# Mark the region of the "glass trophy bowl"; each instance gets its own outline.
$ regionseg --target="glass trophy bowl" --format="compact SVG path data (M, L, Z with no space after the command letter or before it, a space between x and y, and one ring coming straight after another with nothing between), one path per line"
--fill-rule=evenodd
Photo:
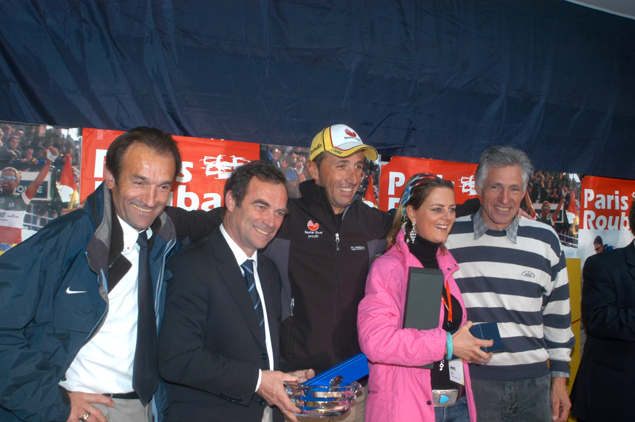
M356 398L356 394L363 388L359 383L355 382L345 386L324 386L306 385L293 382L284 382L286 391L292 403L301 410L296 416L303 417L323 418L339 416L347 412L350 408L351 404Z

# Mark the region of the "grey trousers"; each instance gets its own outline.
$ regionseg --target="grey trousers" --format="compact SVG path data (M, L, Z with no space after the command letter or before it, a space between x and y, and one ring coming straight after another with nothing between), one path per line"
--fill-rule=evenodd
M477 412L478 421L495 422L504 422L508 421L521 422L551 422L550 381L552 377L548 374L542 377L510 381L503 381L472 379L471 383Z
M111 408L101 404L92 404L96 407L104 414L109 422L152 422L152 402L148 403L148 405L144 407L139 399L113 399L115 406Z

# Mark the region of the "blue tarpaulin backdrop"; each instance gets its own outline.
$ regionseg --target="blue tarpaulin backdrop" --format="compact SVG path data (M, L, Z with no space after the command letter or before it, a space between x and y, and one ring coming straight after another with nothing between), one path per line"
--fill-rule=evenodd
M528 152L536 168L635 179L635 21L558 0L365 0L206 0L125 0L121 1L71 0L2 0L0 7L0 120L122 130L141 125L156 126L175 134L307 147L315 133L331 123L347 123L383 154L476 162L481 152L491 145L510 144Z

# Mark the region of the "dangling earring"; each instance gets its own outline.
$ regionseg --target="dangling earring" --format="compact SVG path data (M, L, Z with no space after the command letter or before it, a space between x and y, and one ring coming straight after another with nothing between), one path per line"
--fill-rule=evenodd
M416 222L413 222L412 224L412 228L409 234L409 235L411 242L409 243L414 243L416 239L416 235L417 235L415 228L416 224Z

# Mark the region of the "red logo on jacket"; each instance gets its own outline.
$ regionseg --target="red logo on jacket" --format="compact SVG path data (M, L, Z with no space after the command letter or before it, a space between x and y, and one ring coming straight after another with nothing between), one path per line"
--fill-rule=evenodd
M319 223L314 223L311 219L307 224L308 229L312 231L317 231L319 228Z

